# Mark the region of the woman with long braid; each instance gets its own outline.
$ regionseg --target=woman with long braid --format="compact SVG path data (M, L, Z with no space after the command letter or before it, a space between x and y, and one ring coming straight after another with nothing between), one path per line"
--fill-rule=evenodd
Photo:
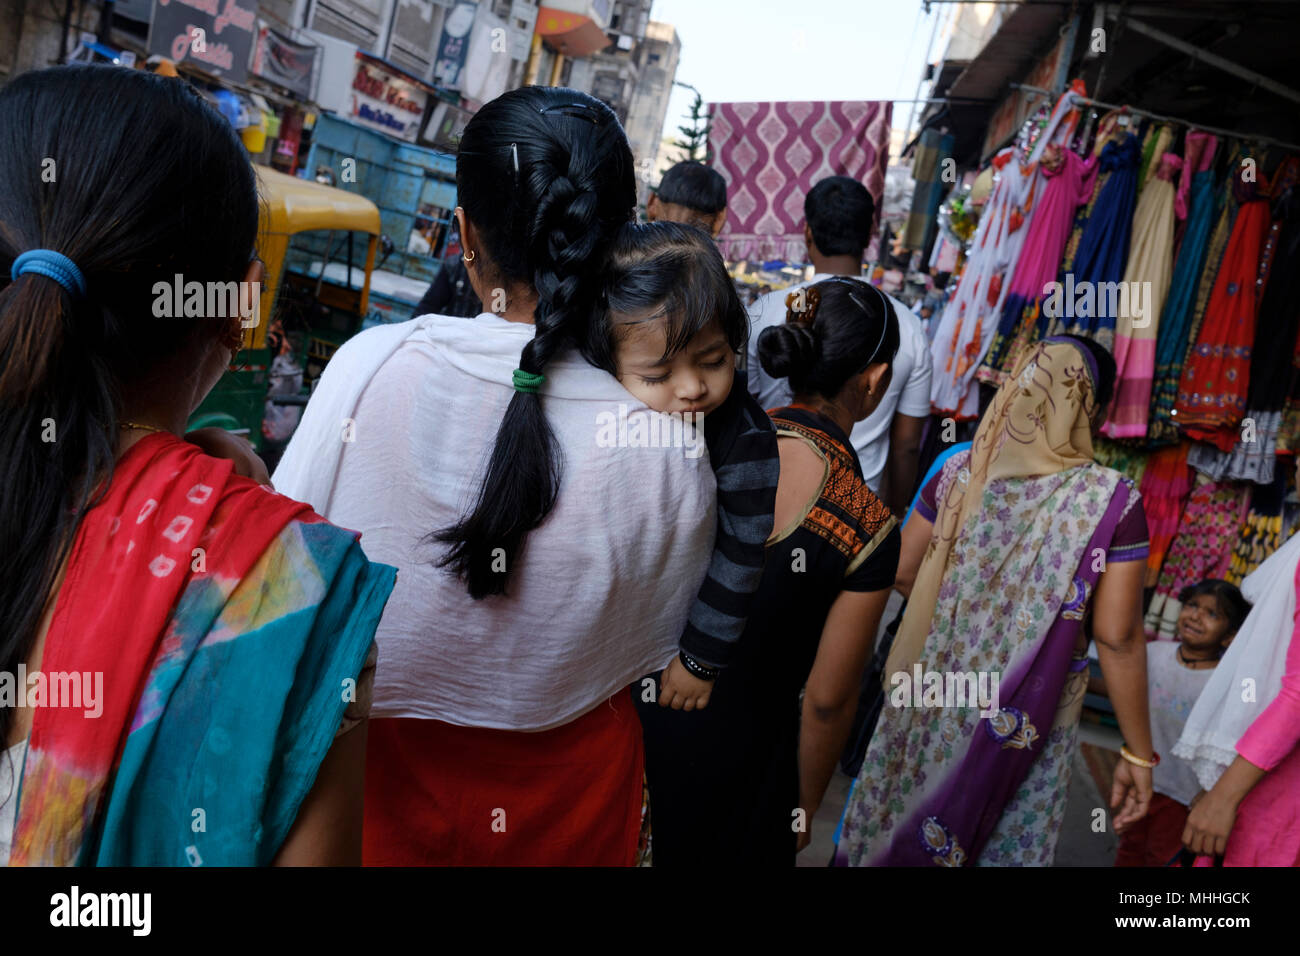
M489 311L474 319L428 316L361 334L334 356L274 477L277 489L311 502L333 521L363 531L370 555L399 567L398 583L377 635L379 662L367 765L365 859L370 864L630 864L635 856L642 803L643 739L627 686L673 660L693 595L708 570L715 511L714 474L699 447L648 447L633 438L662 423L659 416L573 350L591 316L602 263L617 229L632 218L635 206L633 163L624 133L610 108L585 93L530 86L506 93L480 110L465 130L457 161L458 221L471 283ZM603 421L626 421L627 441L601 441Z

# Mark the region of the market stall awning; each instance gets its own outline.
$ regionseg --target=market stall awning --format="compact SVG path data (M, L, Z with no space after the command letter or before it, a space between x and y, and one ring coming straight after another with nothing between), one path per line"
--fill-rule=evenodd
M567 57L584 57L604 49L611 42L605 31L609 18L609 0L549 0L539 7L535 30L551 47Z

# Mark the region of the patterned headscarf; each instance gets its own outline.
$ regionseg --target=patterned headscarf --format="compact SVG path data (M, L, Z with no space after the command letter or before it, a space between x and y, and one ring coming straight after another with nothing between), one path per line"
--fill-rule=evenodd
M904 617L884 671L886 675L908 670L920 659L942 584L954 560L952 548L961 530L983 504L985 486L992 480L1055 474L1093 461L1092 420L1096 407L1096 364L1090 352L1079 343L1067 338L1046 338L1021 361L1013 376L1002 385L979 426L970 453L969 465L951 483L938 504L933 534L915 579Z

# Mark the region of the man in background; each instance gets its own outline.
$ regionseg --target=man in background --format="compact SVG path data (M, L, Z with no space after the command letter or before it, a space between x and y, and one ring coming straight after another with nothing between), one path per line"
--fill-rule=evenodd
M930 409L931 362L928 341L916 315L902 303L886 295L899 324L900 346L894 361L891 382L879 406L868 418L855 424L850 439L857 453L866 483L901 520L908 506L916 476L922 431ZM764 408L781 407L792 400L787 380L769 377L758 362L757 341L762 330L786 321L786 296L792 291L835 276L861 277L862 258L869 243L875 204L865 186L850 177L834 176L818 181L805 198L805 237L809 259L816 271L811 280L761 296L750 309L751 327L747 358L749 389Z
M720 232L726 219L726 184L720 173L698 162L685 161L676 164L665 173L656 192L651 194L647 202L646 213L647 221L672 221L697 226L716 238Z

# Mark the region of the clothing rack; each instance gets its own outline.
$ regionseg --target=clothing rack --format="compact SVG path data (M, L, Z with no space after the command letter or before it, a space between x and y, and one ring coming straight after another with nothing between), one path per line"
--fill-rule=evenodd
M1172 123L1230 138L1251 142L1265 143L1275 145L1285 149L1300 152L1300 145L1290 143L1259 134L1250 134L1237 131L1214 127L1182 118L1160 114L1126 105L1107 103L1075 93L1070 93L1071 103L1075 105L1087 104L1107 110L1126 110L1132 114L1144 116L1159 122ZM1011 84L1012 88L1031 93L1040 94L1053 99L1055 95L1052 91L1037 87L1020 84Z

